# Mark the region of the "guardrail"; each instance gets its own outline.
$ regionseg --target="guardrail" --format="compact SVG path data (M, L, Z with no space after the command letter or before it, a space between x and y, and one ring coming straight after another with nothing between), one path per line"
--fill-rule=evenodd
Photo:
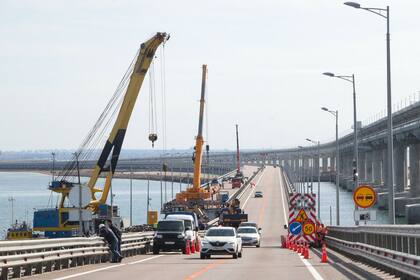
M407 275L415 277L419 277L420 273L420 225L377 225L373 226L335 227L329 227L329 232L326 238L328 245L333 248L346 253L369 261L385 270L397 275Z
M57 270L89 264L105 262L109 261L109 252L107 244L99 237L91 237L87 238L79 237L74 238L48 239L13 241L6 241L0 242L0 280L6 280L12 278L19 278L23 276L29 276ZM143 233L135 233L123 234L121 249L123 256L132 256L149 252L153 243L153 232L145 232Z

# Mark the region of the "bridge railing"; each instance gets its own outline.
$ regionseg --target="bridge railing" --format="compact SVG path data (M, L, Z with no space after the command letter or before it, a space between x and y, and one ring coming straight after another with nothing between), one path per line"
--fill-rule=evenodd
M395 274L399 275L420 276L420 225L377 225L375 226L334 227L329 227L329 232L326 238L328 246L351 255L374 263L378 266Z
M4 280L12 278L19 278L23 276L29 276L57 270L89 264L105 262L109 261L109 252L107 244L99 237L93 237L85 238L82 237L78 238L47 239L14 241L6 241L0 242L0 279ZM133 233L123 234L122 239L121 251L124 256L129 256L146 253L152 248L154 232L144 232L142 233Z

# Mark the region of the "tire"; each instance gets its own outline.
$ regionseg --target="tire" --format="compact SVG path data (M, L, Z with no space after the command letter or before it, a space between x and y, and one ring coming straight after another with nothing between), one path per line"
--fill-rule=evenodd
M182 254L186 254L186 248L183 248L182 250Z
M241 258L242 258L242 250L238 253L238 257Z
M211 258L211 255L206 255L206 258L209 259Z
M159 248L153 248L153 253L154 255L158 255L159 253Z
M260 243L259 243L255 246L258 248L260 248Z
M206 259L207 256L205 254L201 253L200 254L200 259Z
M238 253L235 253L232 255L233 259L237 259L238 257Z

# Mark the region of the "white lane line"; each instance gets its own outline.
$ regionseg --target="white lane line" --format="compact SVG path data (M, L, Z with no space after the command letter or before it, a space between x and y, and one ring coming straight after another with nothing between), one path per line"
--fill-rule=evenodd
M127 264L130 265L141 263L149 260L150 260L158 258L163 256L165 255L156 255L158 256L154 256L149 258L136 261L134 261Z
M324 280L323 278L312 265L312 264L307 261L307 260L303 258L305 257L300 256L300 257L302 261L308 269L309 271L316 280Z
M111 269L114 268L128 265L132 265L138 263L144 262L150 260L160 257L165 256L163 255L157 255L159 256L155 256L141 260L128 263L125 263L114 265L109 266L101 268L88 271L70 275L58 278L53 279L55 280L63 280L77 277L93 273Z
M283 207L284 219L284 223L287 224L288 224L288 220L286 212L289 212L286 209L285 197L284 192L285 191L284 186L284 181L282 179L280 168L279 169L278 175L279 177L279 181L281 188L281 195Z
M254 187L251 187L251 191L244 203L242 207L243 207L244 210L245 208L245 207L253 192L252 190L253 188L255 189L261 180L265 171L265 169L264 169L261 174L258 181L257 182Z

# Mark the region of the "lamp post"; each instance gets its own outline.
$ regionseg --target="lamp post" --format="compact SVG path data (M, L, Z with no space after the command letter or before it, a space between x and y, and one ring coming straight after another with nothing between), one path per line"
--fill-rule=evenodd
M335 117L336 121L336 222L338 227L340 225L339 206L339 151L338 132L338 110L334 111L330 110L325 107L322 107L321 109L331 114Z
M318 214L318 220L320 220L320 213L321 209L320 204L321 206L320 197L320 193L321 195L320 188L320 170L319 166L320 158L320 141L315 141L308 138L306 140L312 143L317 145L317 164L318 168L317 172L318 180L317 194Z
M386 19L387 31L386 35L387 63L387 108L388 130L388 143L387 147L388 161L388 190L389 216L389 220L391 224L395 224L395 212L394 189L394 170L393 147L393 132L392 109L391 80L391 73L390 50L390 25L389 6L386 6L386 8L371 8L361 7L360 3L352 2L345 2L344 4L351 7L358 9L362 9L368 11L381 17Z

